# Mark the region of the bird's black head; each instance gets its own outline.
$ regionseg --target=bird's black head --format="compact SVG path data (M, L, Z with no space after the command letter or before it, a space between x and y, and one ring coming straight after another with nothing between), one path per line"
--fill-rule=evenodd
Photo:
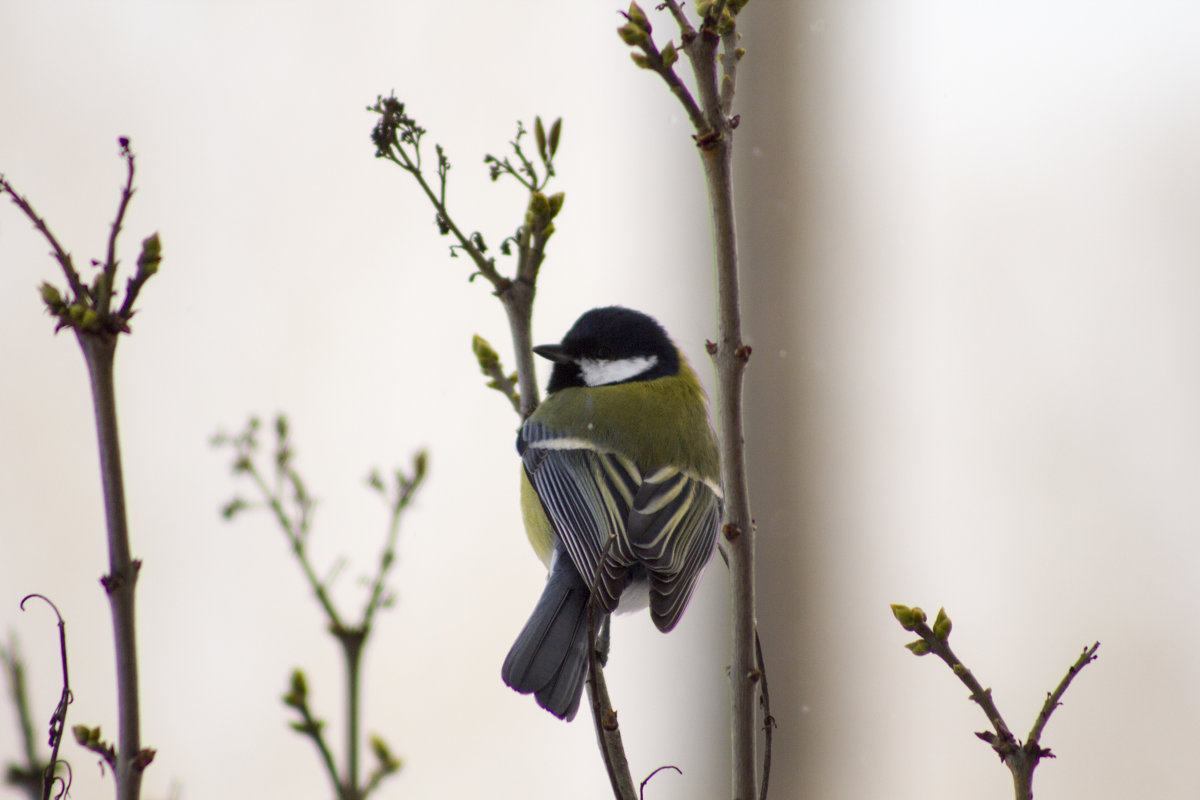
M645 380L676 374L680 368L678 351L661 325L651 317L640 312L617 306L591 309L579 318L559 345L546 345L535 347L534 352L555 362L547 392L552 393L571 386L595 386Z

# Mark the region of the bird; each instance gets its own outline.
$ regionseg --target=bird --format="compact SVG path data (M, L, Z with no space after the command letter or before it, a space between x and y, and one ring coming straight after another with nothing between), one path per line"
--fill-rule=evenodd
M539 705L563 721L575 718L588 670L588 605L594 593L598 625L612 612L648 609L655 626L664 633L676 627L715 548L723 507L717 440L709 418L707 397L689 363L658 322L646 314L618 305L585 311L558 344L535 346L534 353L553 362L546 397L520 427L516 446L521 459L521 505L527 537L549 573L543 592L502 665L502 680L517 692L534 695Z

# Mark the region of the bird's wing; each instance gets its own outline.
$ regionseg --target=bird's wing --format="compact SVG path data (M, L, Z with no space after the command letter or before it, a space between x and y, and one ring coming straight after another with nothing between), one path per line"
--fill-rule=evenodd
M618 454L601 452L586 440L555 435L536 423L526 423L522 431L520 447L524 469L560 541L586 583L595 584L599 602L606 612L614 610L627 579L628 569L636 560L626 534L627 521L642 483L642 476L631 460ZM602 560L605 567L598 578L597 571Z
M719 486L673 467L665 467L645 476L633 502L626 535L629 551L635 560L645 565L649 576L651 615L657 627L664 632L671 630L679 620L704 569L711 557L722 515L722 501Z

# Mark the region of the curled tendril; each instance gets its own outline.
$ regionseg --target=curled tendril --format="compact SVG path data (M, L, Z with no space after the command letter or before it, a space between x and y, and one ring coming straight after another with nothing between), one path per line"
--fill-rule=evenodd
M72 782L73 774L69 762L65 761L61 762L66 769L67 775L65 779L61 776L55 775L52 780L51 785L55 783L59 784L61 788L59 789L58 793L54 795L54 800L63 800L68 794Z
M56 605L47 597L39 593L32 593L23 597L20 603L20 609L24 612L26 602L35 598L40 599L50 606L56 615L59 624L63 625L64 621Z
M61 787L55 798L59 800L67 795L70 787L72 774L69 763L62 761L68 770L66 779L56 775L57 764L59 763L58 754L65 726L68 707L73 699L69 684L66 646L65 623L56 605L47 597L38 593L32 593L21 599L20 608L24 612L26 602L34 598L44 601L54 612L58 621L63 686L59 701L50 719L48 743L53 751L43 773L43 798L49 800L54 783L58 783Z

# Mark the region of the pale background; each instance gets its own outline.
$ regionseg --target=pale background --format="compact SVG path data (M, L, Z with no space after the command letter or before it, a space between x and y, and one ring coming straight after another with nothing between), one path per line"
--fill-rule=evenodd
M746 13L739 138L740 217L752 359L747 423L760 551L760 613L778 719L773 798L1009 798L1008 775L972 733L986 723L943 665L909 656L889 602L949 607L957 650L988 686L1019 736L1084 643L1102 640L1101 659L1079 678L1043 739L1061 757L1040 767L1035 788L1046 797L1196 797L1200 656L1197 598L1200 444L1200 12L1178 3L756 3ZM498 243L520 221L521 191L487 181L482 155L502 151L518 119L565 117L558 186L568 195L541 282L534 336L553 342L584 308L617 301L657 314L710 383L704 338L714 336L706 211L686 121L658 81L629 64L614 4L596 2L182 3L5 2L0 9L0 167L47 218L80 267L101 255L123 176L115 139L131 136L140 172L121 252L131 265L142 237L158 229L166 257L118 354L117 375L134 551L145 562L138 591L145 743L160 751L145 780L145 797L329 797L312 745L288 731L281 697L291 668L302 665L339 749L340 659L280 535L264 516L223 524L216 511L236 487L208 436L282 409L292 418L300 467L320 502L313 545L318 564L351 558L336 595L350 614L384 528L384 508L361 485L369 467L404 463L419 445L431 448L430 481L405 523L393 582L400 602L381 617L365 665L365 720L407 763L380 797L608 797L588 719L563 725L502 685L498 667L540 590L541 570L519 532L512 411L481 384L468 345L478 331L509 357L502 310L435 233L431 211L407 176L373 158L366 105L393 88L453 159L451 199L458 220ZM67 619L75 700L68 723L100 724L115 737L109 616L97 579L106 570L93 430L82 359L70 334L54 337L34 287L61 277L43 242L7 202L0 224L0 625L20 635L41 720L58 696L55 628L46 609L16 610L23 594L51 595ZM678 632L661 638L644 617L618 619L610 677L636 776L669 762L685 772L656 777L648 798L726 797L723 569L712 569ZM67 743L78 798L109 796L92 756ZM15 755L15 724L0 710L0 757Z

